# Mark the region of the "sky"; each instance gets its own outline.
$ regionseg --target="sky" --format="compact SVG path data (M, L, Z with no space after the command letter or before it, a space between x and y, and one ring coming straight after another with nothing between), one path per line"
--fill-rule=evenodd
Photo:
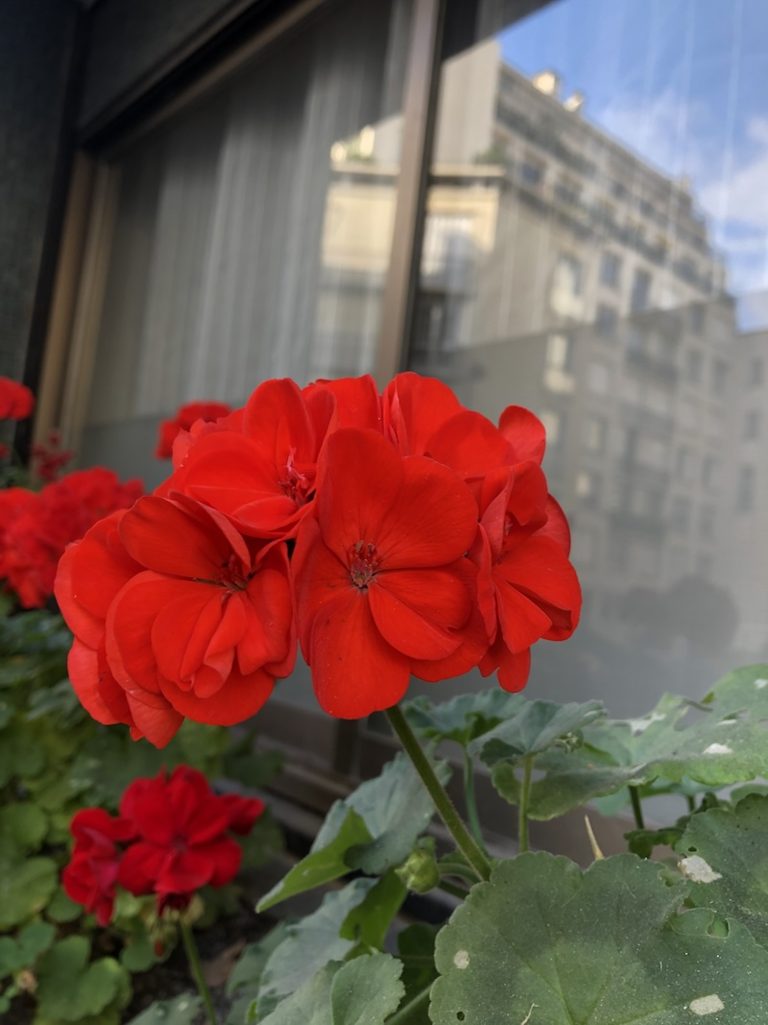
M604 128L647 161L671 176L688 176L698 207L706 213L712 243L726 255L730 290L739 297L740 320L744 328L768 326L768 0L558 0L498 34L505 60L528 75L549 67L562 75L562 97L577 89L586 95L585 117Z

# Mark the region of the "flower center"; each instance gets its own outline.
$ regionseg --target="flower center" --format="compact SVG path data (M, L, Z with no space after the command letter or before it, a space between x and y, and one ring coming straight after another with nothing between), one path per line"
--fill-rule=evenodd
M375 544L361 540L352 545L350 550L349 569L351 581L356 587L362 590L366 589L380 566L381 560L378 554Z
M248 585L248 578L244 576L241 560L233 553L228 558L222 565L218 577L215 582L219 585L231 591L242 591L246 589Z
M278 481L278 485L285 495L291 499L298 506L302 506L307 503L314 486L314 481L310 476L300 471L294 464L295 449L291 449L281 477Z

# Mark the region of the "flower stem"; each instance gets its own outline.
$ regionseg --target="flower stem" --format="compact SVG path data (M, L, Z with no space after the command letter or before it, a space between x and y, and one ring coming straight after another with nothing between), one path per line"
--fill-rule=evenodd
M534 756L530 755L523 759L523 776L518 807L518 852L523 853L529 851L528 809L530 797L531 780Z
M477 808L474 775L474 767L472 759L465 748L463 748L464 766L464 777L465 799L469 824L471 830L481 849L485 851L481 826Z
M386 714L393 729L430 795L438 812L452 836L458 848L481 880L488 880L492 866L465 825L448 793L438 779L433 768L401 710L397 705L387 710Z
M191 928L186 922L180 921L180 928L181 935L191 973L206 1010L210 1025L218 1025L217 1019L210 991L204 977L197 947Z
M637 828L644 830L645 826L639 790L636 786L632 785L628 786L632 807Z

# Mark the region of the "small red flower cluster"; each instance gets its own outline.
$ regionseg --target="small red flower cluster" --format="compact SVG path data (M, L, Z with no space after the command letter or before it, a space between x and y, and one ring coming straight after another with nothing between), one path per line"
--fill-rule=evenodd
M84 706L101 722L123 722L158 746L167 743L184 718L229 725L254 713L268 697L275 680L291 672L298 635L322 709L340 718L356 718L393 706L404 696L411 674L430 682L458 676L477 666L511 691L524 687L529 672L530 648L538 639L563 640L576 628L582 601L578 581L569 559L569 529L540 469L546 440L540 421L522 407L508 406L497 425L463 406L451 390L439 381L405 372L379 394L371 377L317 382L301 389L290 380L271 380L258 387L244 408L214 422L199 422L174 442L174 473L155 493L96 525L61 561L55 595L76 637L69 664L72 681Z
M163 771L157 777L135 779L124 792L117 817L99 808L82 809L74 815L70 827L75 842L70 862L63 871L62 880L66 894L96 916L102 927L112 919L117 885L137 896L155 893L160 914L167 907L184 909L198 889L207 885L219 887L231 882L239 869L243 851L231 834L247 835L266 808L262 801L233 795L216 796L200 771L179 765L168 778Z
M49 483L58 479L62 470L74 457L74 451L61 448L61 433L57 430L51 430L45 443L33 443L31 452L35 475L43 482Z
M226 404L217 402L195 401L181 406L172 419L163 421L160 425L155 456L159 459L170 459L173 454L173 446L177 437L184 432L189 431L197 421L211 422L227 416L231 412L231 408Z
M67 545L83 536L92 525L114 510L128 508L142 494L143 488L140 481L120 482L113 472L102 467L72 473L38 491L17 487L0 490L0 580L5 580L7 588L16 593L22 606L26 608L42 607L52 594L58 562Z
M29 388L19 382L0 376L0 420L24 420L30 416L34 407L34 397Z

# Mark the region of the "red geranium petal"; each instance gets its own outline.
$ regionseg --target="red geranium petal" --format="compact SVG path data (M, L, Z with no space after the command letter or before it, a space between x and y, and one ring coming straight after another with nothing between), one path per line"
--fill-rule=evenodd
M519 653L541 638L551 628L551 620L537 604L523 594L507 581L499 576L497 572L494 576L497 592L497 604L500 626L505 644L512 652Z
M162 681L163 693L177 712L195 721L212 725L233 725L253 716L263 705L271 693L274 686L274 678L264 670L245 675L234 668L221 687L212 697L202 698L192 691L184 691L170 681Z
M525 592L535 601L539 598L558 609L568 610L579 608L581 600L580 588L576 574L560 544L551 538L538 533L508 548L496 568L496 575L502 577L513 586Z
M527 460L531 460L538 464L542 462L545 450L546 434L543 423L529 410L522 406L510 405L502 413L499 420L499 429L511 446L514 461L519 462Z
M375 533L360 535L360 539L373 541L377 546L384 570L438 567L453 562L470 549L477 529L477 506L472 494L462 480L450 469L424 457L415 456L402 459L402 485Z
M319 609L314 619L310 642L310 658L314 686L318 701L327 714L346 719L361 718L375 711L384 710L396 704L407 690L409 679L408 660L384 641L373 620L366 596L351 587L349 593L341 595Z
M368 589L367 595L373 620L382 636L395 650L410 658L423 659L438 659L449 655L459 646L460 638L431 622L404 602L390 589L379 584L377 579ZM389 574L392 578L397 574Z
M120 522L120 535L128 553L146 568L164 575L213 581L217 579L223 565L231 553L228 544L216 528L196 520L170 499L148 496L139 500Z
M402 455L421 455L426 452L429 440L443 423L462 409L460 402L448 386L435 378L425 377L412 372L404 372L396 376L385 389L382 399L385 430L391 435Z
M171 707L170 703L160 696L145 692L128 692L126 695L131 717L135 726L145 738L157 748L164 748L176 734L184 718Z
M221 608L224 592L220 587L178 580L174 589L174 597L156 612L150 631L152 654L162 675L166 678L180 684L191 679L196 670L202 665L207 647L221 620Z
M136 896L152 893L155 889L157 881L162 875L169 856L168 848L147 842L139 841L128 847L124 853L118 869L118 884Z

